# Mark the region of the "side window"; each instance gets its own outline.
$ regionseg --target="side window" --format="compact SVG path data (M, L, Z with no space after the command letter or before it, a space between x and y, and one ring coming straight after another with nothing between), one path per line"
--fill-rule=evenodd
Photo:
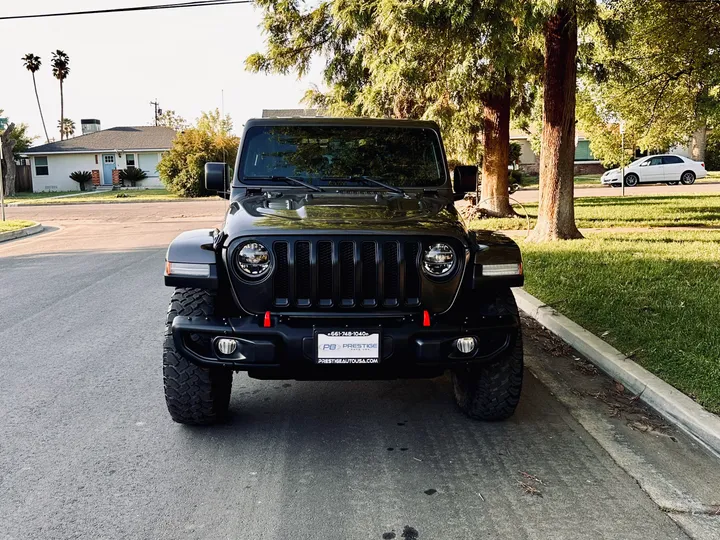
M665 156L661 159L664 165L683 164L683 161L680 157L676 156Z
M662 158L660 157L655 157L651 158L649 165L654 166L663 164L662 163Z
M126 166L129 170L129 168L134 168L135 166L135 154L126 154Z
M638 166L642 167L646 167L650 165L651 160L647 160L643 162Z
M37 176L45 176L49 175L48 158L46 157L35 157L35 171Z

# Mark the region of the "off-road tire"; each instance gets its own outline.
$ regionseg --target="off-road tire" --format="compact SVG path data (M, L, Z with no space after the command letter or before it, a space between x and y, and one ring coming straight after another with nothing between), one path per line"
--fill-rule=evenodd
M163 370L164 390L167 407L171 417L176 422L184 424L199 425L216 423L226 416L230 399L232 383L232 371L224 368L203 368L191 362L176 347L170 330L175 316L203 317L212 315L214 308L214 296L204 289L180 288L175 290L168 309L163 354ZM199 343L204 339L200 336L192 336L193 340Z
M488 365L471 366L454 370L452 374L452 378L456 403L463 412L471 418L487 421L505 420L512 416L519 402L522 387L523 371L522 329L518 327L514 346L505 353L503 357ZM497 299L498 306L508 314L513 313L519 319L518 309L511 291L507 292Z

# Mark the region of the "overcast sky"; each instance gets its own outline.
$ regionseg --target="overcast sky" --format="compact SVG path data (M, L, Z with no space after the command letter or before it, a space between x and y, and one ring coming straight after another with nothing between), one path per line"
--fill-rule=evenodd
M57 127L60 115L59 82L51 76L51 52L60 48L70 56L71 73L65 83L65 116L75 121L78 134L82 118L100 118L103 128L125 125L150 125L154 117L150 102L157 98L163 109L171 109L192 122L202 111L221 107L221 91L224 90L225 112L232 115L237 133L246 119L260 115L263 108L295 108L309 84L321 82L317 68L306 79L298 81L295 76L270 76L245 72L244 61L248 55L263 48L264 40L259 27L262 12L251 5L239 5L144 12L6 21L0 21L0 107L12 121L29 123L31 134L41 136L42 127L33 90L31 74L24 68L21 59L29 51L41 57L43 66L36 76L49 136L59 139ZM15 2L1 0L0 16L7 15L108 8L167 3L171 0L27 0Z

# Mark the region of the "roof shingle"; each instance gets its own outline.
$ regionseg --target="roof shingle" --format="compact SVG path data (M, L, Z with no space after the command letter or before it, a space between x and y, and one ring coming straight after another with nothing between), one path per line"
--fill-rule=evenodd
M149 126L131 127L116 127L77 137L38 146L28 149L25 153L29 154L46 153L79 152L92 152L120 150L124 151L133 150L160 150L169 149L177 133L170 127Z

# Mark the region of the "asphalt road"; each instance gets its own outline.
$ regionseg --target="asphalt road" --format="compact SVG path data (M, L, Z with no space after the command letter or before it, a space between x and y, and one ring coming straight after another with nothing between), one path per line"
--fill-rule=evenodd
M136 539L369 539L444 540L490 538L686 538L685 534L538 379L527 372L521 405L512 421L481 424L461 416L453 402L448 379L378 382L262 382L236 374L228 424L207 428L188 428L173 423L167 414L162 393L161 358L163 323L170 291L162 283L164 248L174 235L186 229L214 226L222 215L223 202L107 205L10 209L9 216L40 219L51 231L0 246L0 539L132 538ZM541 363L552 358L528 341L528 353Z

